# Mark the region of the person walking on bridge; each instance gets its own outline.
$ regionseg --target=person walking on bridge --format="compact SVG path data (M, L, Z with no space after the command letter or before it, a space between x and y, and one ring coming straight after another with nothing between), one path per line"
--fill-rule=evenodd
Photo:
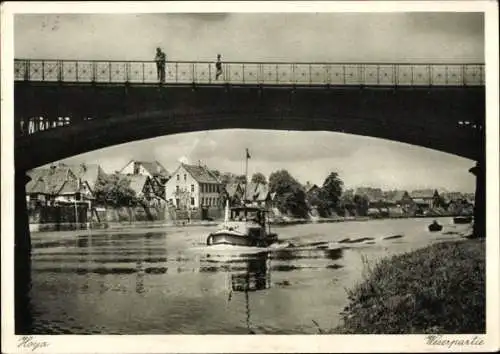
M223 74L222 67L221 56L219 53L217 56L217 61L215 65L216 67L216 75L215 79L218 80L219 76Z

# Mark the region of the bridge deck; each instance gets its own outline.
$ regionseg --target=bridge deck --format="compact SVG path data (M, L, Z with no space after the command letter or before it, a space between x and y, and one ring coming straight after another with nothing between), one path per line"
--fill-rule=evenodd
M166 63L165 84L210 84L298 85L305 86L330 85L339 86L483 86L485 82L484 64L433 64L365 63L290 63L280 62L270 63L248 62L226 62L222 64L222 74L217 80L215 62L197 62L179 61ZM43 82L137 84L153 84L159 82L155 61L137 61L47 60L15 59L14 68L15 81Z

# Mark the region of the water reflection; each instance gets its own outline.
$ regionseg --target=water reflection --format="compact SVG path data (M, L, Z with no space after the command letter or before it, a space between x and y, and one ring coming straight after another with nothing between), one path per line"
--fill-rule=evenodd
M310 225L283 229L283 237L290 236L281 246L263 250L230 248L218 250L199 243L206 238L207 229L186 228L159 230L82 231L71 233L41 233L34 237L31 299L35 305L34 326L36 333L90 333L97 328L103 334L117 333L128 334L171 334L288 333L318 333L312 321L323 323L331 320L344 304L345 290L359 274L362 264L358 252L369 253L376 257L408 249L410 244L421 245L429 242L429 237L411 236L411 230L425 229L419 221L406 221L408 234L387 241L380 236L402 234L405 230L381 223L322 225ZM376 244L364 244L365 240Z
M261 253L247 259L246 264L246 270L242 272L240 271L231 274L231 290L237 292L242 292L255 291L267 289L271 287L270 258L268 253Z
M253 292L268 289L271 287L271 279L270 264L271 258L268 253L264 252L255 255L247 256L245 271L239 271L231 274L231 290L228 301L230 301L232 296L232 292L243 292L245 297L245 321L248 333L255 334L255 331L251 327L251 312L249 292Z

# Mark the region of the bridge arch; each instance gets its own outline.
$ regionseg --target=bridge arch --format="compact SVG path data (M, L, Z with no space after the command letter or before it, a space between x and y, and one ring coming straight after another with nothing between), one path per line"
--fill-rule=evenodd
M215 111L199 113L184 113L163 111L147 112L140 114L110 117L102 120L97 119L44 131L16 139L16 167L24 170L83 153L129 142L175 134L209 130L236 129L313 131L330 131L386 139L446 152L470 159L477 159L481 151L477 132L469 128L457 126L451 135L449 127L431 125L427 120L406 120L395 122L396 118L386 118L382 119L368 115L359 116L331 115L311 115L293 111L253 112L238 110ZM397 125L398 129L390 128Z

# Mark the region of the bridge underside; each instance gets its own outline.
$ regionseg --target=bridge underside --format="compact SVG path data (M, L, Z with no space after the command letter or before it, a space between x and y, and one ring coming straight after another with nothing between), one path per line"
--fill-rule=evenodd
M170 134L204 130L235 128L315 131L323 130L383 138L430 148L479 161L484 155L485 87L319 87L203 86L112 85L70 84L68 83L15 83L15 109L16 127L22 119L26 124L31 117L43 117L50 120L60 116L71 118L71 124L15 138L15 169L24 170L78 154L118 144Z

